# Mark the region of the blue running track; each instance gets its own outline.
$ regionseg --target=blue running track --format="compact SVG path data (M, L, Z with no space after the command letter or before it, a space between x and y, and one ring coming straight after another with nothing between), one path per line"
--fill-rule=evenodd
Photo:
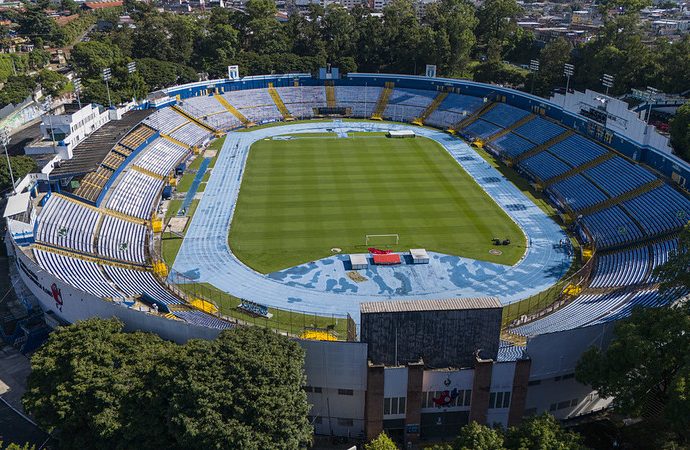
M400 124L357 122L314 122L259 129L249 132L229 133L172 269L195 281L207 282L230 294L274 307L327 315L350 313L358 324L360 302L480 296L495 295L506 305L545 290L559 280L570 267L571 259L556 243L567 237L558 225L549 218L517 188L486 162L464 141L439 131ZM440 143L479 184L520 226L528 239L528 248L522 259L513 267L432 252L430 265L374 266L360 272L368 280L357 284L347 277L347 255L337 255L266 275L256 272L237 259L229 248L227 239L249 148L255 141L279 135L332 130L339 134L358 131L383 131L408 128Z

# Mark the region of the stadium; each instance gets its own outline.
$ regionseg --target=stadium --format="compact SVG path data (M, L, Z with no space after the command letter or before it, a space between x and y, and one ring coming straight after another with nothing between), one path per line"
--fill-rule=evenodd
M307 389L316 434L372 437L382 430L410 442L447 436L467 421L511 425L525 415L547 411L564 420L605 408L611 402L573 380L574 365L589 345L607 346L615 321L628 316L634 307L662 307L683 299L688 292L661 293L652 271L667 260L677 246L677 235L690 219L690 201L686 188L690 167L670 153L667 140L618 100L590 91L555 96L548 100L508 88L463 80L391 74L340 74L324 69L318 74L267 75L197 82L153 92L144 103L132 106L76 147L72 159L61 161L49 174L31 174L20 185L22 192L11 198L4 214L21 278L56 324L96 317L120 317L130 329L148 330L180 343L191 338L212 338L225 328L248 325L265 326L297 339L307 352Z

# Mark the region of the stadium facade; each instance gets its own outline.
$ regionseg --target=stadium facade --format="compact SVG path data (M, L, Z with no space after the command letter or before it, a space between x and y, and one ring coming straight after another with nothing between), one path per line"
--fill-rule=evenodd
M610 403L573 379L578 357L590 346L607 346L616 320L627 316L633 306L662 306L681 299L685 291L662 296L650 271L668 258L678 232L690 216L686 182L690 174L690 166L671 154L666 140L612 99L595 93L577 93L551 101L503 87L461 80L380 74L353 74L340 78L322 75L294 74L198 82L158 91L120 122L120 135L110 127L104 131L118 137L105 147L80 150L91 138L74 149L74 157L46 175L31 175L23 185L26 191L10 199L6 210L9 244L21 277L48 315L65 324L92 317L118 317L131 329L151 331L179 343L192 338L211 338L235 324L196 306L189 297L167 281L168 269L155 258L154 243L161 224L156 211L170 172L195 151L223 132L255 123L329 116L371 118L423 124L450 131L488 149L544 191L592 258L585 272L563 290L551 314L522 315L503 328L500 322L500 300L488 297L430 302L426 300L362 305L357 322L362 324L360 341L338 342L297 339L306 351L307 392L316 433L370 438L383 429L407 442L448 437L470 420L507 426L518 422L524 415L548 411L563 420L603 409ZM516 338L526 338L526 346L501 341L501 330Z

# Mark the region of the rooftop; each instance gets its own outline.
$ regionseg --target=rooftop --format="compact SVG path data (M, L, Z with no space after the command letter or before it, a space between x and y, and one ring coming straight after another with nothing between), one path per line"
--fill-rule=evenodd
M499 308L503 307L497 297L474 297L472 298L454 298L439 300L394 301L360 303L360 311L362 314L373 313L387 313L404 312L427 311L450 310L480 309Z

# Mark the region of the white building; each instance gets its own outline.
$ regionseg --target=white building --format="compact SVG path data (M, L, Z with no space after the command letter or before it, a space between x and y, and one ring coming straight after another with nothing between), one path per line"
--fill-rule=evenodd
M41 154L52 153L59 154L61 159L71 159L73 155L73 150L77 145L110 120L109 111L92 104L87 104L80 109L74 105L65 105L65 113L57 115L44 115L40 127L42 135L42 140L30 144L25 147L25 154Z

